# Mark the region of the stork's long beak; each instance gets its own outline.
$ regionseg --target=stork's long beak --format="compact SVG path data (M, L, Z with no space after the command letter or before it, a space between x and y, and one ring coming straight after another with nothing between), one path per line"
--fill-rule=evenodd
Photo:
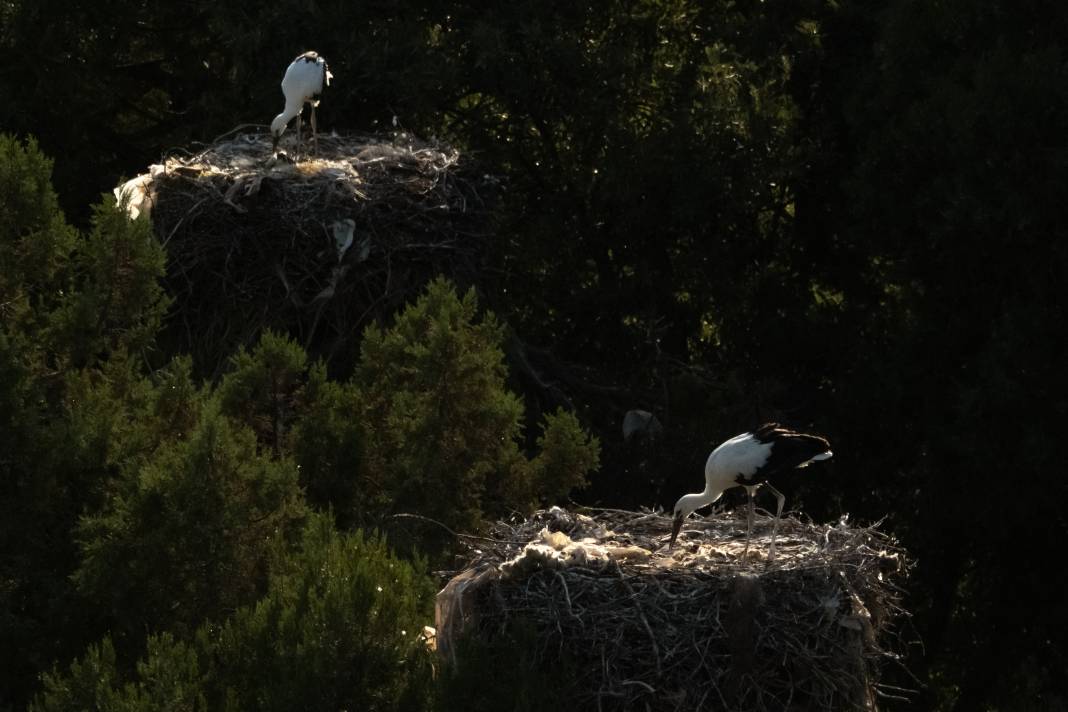
M272 153L276 153L280 137L280 133L272 133Z
M672 532L668 546L669 549L673 546L680 531L685 517L679 514L674 517L672 528Z

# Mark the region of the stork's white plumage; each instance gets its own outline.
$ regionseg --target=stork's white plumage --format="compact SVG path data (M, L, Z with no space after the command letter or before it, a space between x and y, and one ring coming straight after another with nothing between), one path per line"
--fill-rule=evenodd
M271 131L273 143L272 150L276 150L279 140L287 125L293 118L297 117L297 141L299 147L300 141L301 123L300 116L305 102L311 106L310 117L312 132L313 149L317 152L317 130L315 110L319 103L324 86L328 86L333 76L329 69L325 59L312 50L298 56L287 68L281 86L285 99L285 109L271 122Z
M693 511L716 502L725 490L737 486L745 486L748 496L748 522L745 554L748 550L754 518L754 493L763 484L776 496L778 504L768 559L774 559L777 526L786 498L768 482L768 478L780 473L805 466L814 461L829 459L832 455L828 441L823 437L800 433L780 427L778 423L767 423L754 431L735 436L714 449L706 462L705 471L706 486L703 492L685 495L675 504L673 526L669 547L673 545L684 521Z

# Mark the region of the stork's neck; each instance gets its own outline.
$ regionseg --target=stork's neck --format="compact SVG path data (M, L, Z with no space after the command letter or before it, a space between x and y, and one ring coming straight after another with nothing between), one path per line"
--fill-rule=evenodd
M276 116L271 125L272 133L279 134L293 118L301 113L303 106L302 102L298 100L292 101L287 100L285 107L282 113Z
M713 503L719 499L722 494L723 490L717 490L707 487L704 492L684 495L678 501L675 507L675 512L681 512L685 517L696 510Z

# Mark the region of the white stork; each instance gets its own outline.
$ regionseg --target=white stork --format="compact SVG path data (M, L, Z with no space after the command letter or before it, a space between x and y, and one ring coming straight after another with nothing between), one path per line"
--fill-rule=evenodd
M748 552L754 519L754 493L763 484L776 496L778 503L769 554L769 561L774 558L777 527L786 498L766 480L770 477L833 456L828 441L823 437L795 432L782 427L777 423L767 423L752 432L741 434L724 442L712 451L705 465L705 488L703 492L682 496L675 505L673 525L669 547L673 545L684 521L691 513L718 500L726 489L737 486L745 487L748 494L748 516L746 546L743 556Z
M297 142L299 147L301 139L301 121L300 117L304 103L311 105L310 117L312 132L313 150L317 152L317 130L315 110L319 103L319 98L324 86L328 86L333 76L329 69L325 59L312 50L297 56L286 70L281 86L285 99L285 109L271 122L272 151L277 150L279 140L290 120L297 116Z

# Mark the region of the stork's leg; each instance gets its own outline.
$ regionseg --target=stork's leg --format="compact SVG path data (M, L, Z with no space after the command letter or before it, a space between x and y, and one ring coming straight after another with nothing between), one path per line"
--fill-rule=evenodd
M747 527L746 542L742 557L744 559L746 558L750 544L753 527L755 519L755 512L754 497L755 487L745 487L748 495L747 516Z
M316 113L314 104L311 107L311 120L312 142L312 150L314 155L318 155L317 134Z
M777 510L775 519L773 525L772 535L768 559L769 563L774 559L777 528L784 506L785 496L770 484L765 481L764 486L777 498Z
M296 120L297 122L296 127L297 141L295 154L299 157L302 151L302 112L297 114Z

